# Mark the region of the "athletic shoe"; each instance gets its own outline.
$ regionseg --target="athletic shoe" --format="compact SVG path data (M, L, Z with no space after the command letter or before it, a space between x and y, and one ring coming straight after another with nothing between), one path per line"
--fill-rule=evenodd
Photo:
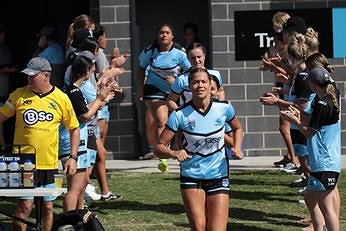
M293 162L290 162L287 164L282 168L280 170L285 172L288 173L295 173L298 168Z
M158 169L163 173L167 171L168 171L168 163L166 159L160 159L158 166Z
M108 194L102 195L101 194L101 199L99 200L104 201L108 201L114 199L120 199L123 197L120 195L115 195L111 192L106 193Z
M302 166L299 166L295 172L296 175L300 175L303 174L303 170Z
M99 200L101 199L101 195L97 193L96 194L95 188L96 187L91 184L88 184L86 187L85 191L84 198L86 201L91 200Z
M302 205L305 205L305 200L298 200L298 203Z
M307 184L307 180L305 176L303 175L302 177L292 182L291 181L290 187L305 187Z
M298 195L304 196L307 189L307 187L306 185L303 189L299 189L298 191Z
M288 158L286 154L283 159L279 161L272 163L275 165L273 166L279 167L283 167L290 162L291 162L289 158Z
M144 155L145 156L140 157L141 160L145 160L158 159L158 157L152 152L150 152Z

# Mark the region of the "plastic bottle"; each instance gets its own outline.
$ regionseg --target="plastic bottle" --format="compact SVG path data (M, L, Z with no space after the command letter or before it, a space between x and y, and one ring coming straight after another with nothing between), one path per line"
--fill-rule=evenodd
M15 160L13 160L8 164L9 176L9 187L12 188L19 188L21 185L21 178L20 167L19 163Z
M4 160L1 159L0 162L0 188L7 188L8 186L8 178L7 165Z
M36 166L32 163L31 159L28 159L24 162L23 167L23 171L24 169L23 176L23 187L29 187L29 188L34 186L34 176L33 171L35 167Z

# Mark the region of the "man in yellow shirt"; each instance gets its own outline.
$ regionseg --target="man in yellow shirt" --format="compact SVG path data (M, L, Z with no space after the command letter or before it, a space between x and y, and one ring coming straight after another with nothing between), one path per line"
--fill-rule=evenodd
M40 187L54 188L54 173L57 173L58 167L58 129L61 121L70 132L71 138L71 150L70 157L64 167L64 171L68 174L76 174L77 149L80 141L79 132L79 124L71 103L66 94L50 83L51 66L46 59L37 57L30 60L26 68L21 72L28 76L28 83L25 87L19 88L12 92L4 105L0 109L0 123L11 117L16 115L16 121L13 144L25 144L32 145L36 151L36 159L35 186ZM53 202L57 197L44 197L42 211L42 230L51 230L53 222ZM34 203L32 197L24 197L19 199L15 215L20 218L27 219L31 212ZM26 225L17 221L13 221L13 230L26 230ZM25 153L25 146L20 151Z

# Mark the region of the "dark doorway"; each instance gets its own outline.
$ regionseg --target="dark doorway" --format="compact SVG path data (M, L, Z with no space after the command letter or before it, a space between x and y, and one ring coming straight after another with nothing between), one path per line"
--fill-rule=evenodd
M36 35L43 26L48 25L56 27L58 31L58 40L63 46L66 39L66 33L69 25L77 15L84 13L89 14L89 1L70 1L66 0L52 1L36 0L34 1L5 1L1 4L0 15L0 24L3 24L7 29L7 44L11 51L16 64L20 67L23 67L31 56L32 49L34 49L37 43L37 39Z
M211 60L210 27L210 0L175 0L171 1L153 0L131 0L131 14L132 56L133 54L132 70L136 70L138 67L137 59L140 51L153 42L156 37L156 31L158 26L163 23L169 23L174 27L175 33L174 41L183 44L183 27L186 22L192 22L197 24L199 29L198 34L203 43L207 49L207 55L206 66L208 67L212 64ZM141 147L138 147L138 151L143 154L144 154L148 151L145 132L146 128L144 120L146 110L144 102L135 101L137 117L138 139L141 143ZM133 84L136 84L136 72L133 72Z
M14 64L18 71L22 70L32 55L38 41L36 35L43 26L50 25L56 27L58 32L58 41L64 46L66 38L66 34L69 26L75 17L82 13L89 14L89 1L71 1L65 0L53 1L36 0L32 1L2 1L0 11L0 23L7 29L6 36L6 43L11 52ZM12 143L13 138L14 118L13 117L7 121L4 127L4 132L6 143ZM26 84L28 80L18 73L18 74L11 76L11 91Z
M168 23L172 24L175 30L175 41L183 45L183 27L186 22L192 22L197 24L199 29L198 33L200 38L205 46L209 48L210 32L209 0L175 0L171 1L153 0L148 0L144 1L140 0L135 0L136 22L136 26L138 29L138 33L139 49L143 48L149 45L156 37L156 32L157 28L160 24L168 22ZM211 56L208 54L207 58Z

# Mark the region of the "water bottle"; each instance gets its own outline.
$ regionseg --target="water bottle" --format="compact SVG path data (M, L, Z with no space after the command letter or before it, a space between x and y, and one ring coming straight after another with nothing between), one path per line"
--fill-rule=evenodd
M8 164L9 176L9 187L12 188L19 188L21 185L21 178L20 167L19 163L15 160L13 160Z
M33 187L34 185L34 175L33 171L35 167L36 166L32 163L31 159L28 159L24 162L23 167L23 187L28 188Z
M7 165L3 159L1 159L0 162L0 188L7 188L8 186L8 178Z

